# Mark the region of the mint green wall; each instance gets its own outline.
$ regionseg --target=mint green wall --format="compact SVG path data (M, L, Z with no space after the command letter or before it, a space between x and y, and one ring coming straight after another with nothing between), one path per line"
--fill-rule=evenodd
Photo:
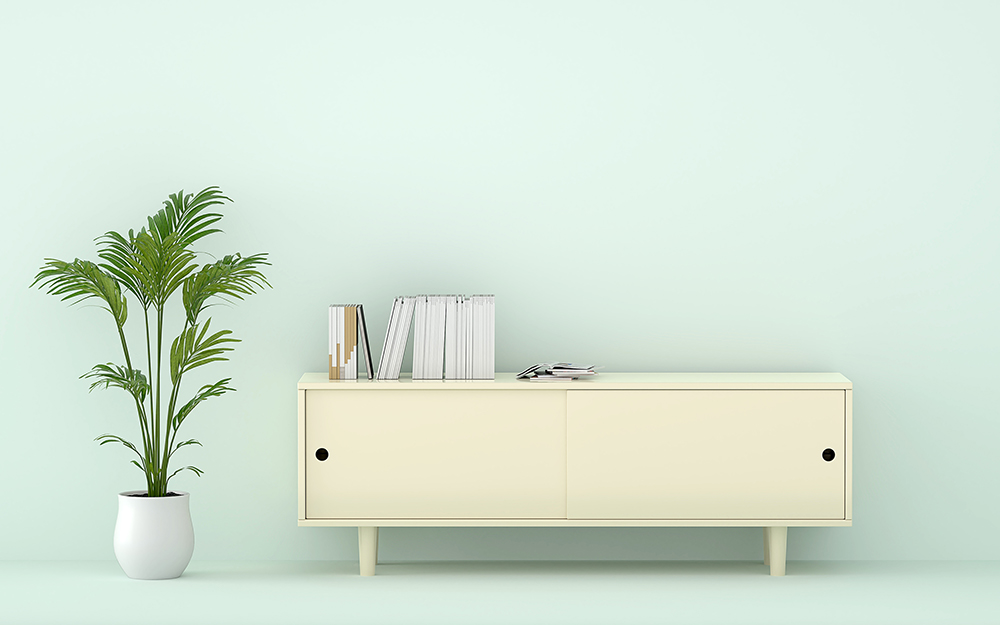
M380 348L393 295L423 292L493 292L497 298L497 370L512 370L550 358L595 361L610 371L840 371L855 382L854 528L793 529L788 548L792 559L1000 559L997 383L1000 207L1000 4L982 3L318 3L171 3L162 7L125 3L4 4L0 16L0 262L0 389L1 559L110 558L117 492L143 486L125 451L90 442L101 432L134 433L127 400L112 391L89 394L78 376L95 363L117 358L110 317L93 307L72 310L28 286L43 257L93 257L92 238L107 230L137 227L169 192L218 184L236 201L209 252L271 252L273 290L214 316L244 339L233 361L215 372L232 376L239 392L198 409L185 431L205 443L183 457L206 471L205 477L179 476L172 486L191 491L200 559L356 558L356 531L295 527L295 383L301 373L325 367L327 303L359 300L368 306L374 342ZM762 546L756 529L397 529L382 536L385 558L755 558Z

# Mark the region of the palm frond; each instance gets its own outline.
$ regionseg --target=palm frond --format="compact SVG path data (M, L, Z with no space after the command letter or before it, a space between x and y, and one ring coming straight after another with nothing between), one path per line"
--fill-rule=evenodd
M208 335L211 319L208 319L205 323L192 326L180 334L174 341L171 347L170 361L171 383L175 386L180 376L192 369L212 362L229 360L223 353L234 350L226 344L240 341L227 336L233 333L229 330L221 330L212 335Z
M82 375L80 379L94 379L90 386L91 391L102 386L106 389L113 386L127 391L136 399L141 407L145 398L150 391L150 386L146 377L140 370L132 369L111 363L95 365L91 371Z
M218 187L210 187L196 194L183 195L183 191L171 195L164 203L164 208L147 218L147 227L135 232L130 230L127 237L111 230L97 240L103 245L98 254L105 262L102 267L121 281L129 291L136 295L144 309L153 304L161 309L173 292L180 288L185 278L198 268L193 264L195 255L189 246L203 237L221 230L209 227L222 218L221 214L203 212L208 208L231 200L222 194Z
M222 231L210 227L221 219L222 215L218 213L204 213L205 210L214 205L219 205L232 200L225 196L216 185L204 189L198 193L184 195L183 190L170 195L164 203L164 208L148 218L149 230L156 233L160 239L165 239L172 234L177 234L183 246L187 246L208 235Z
M108 443L119 443L136 453L144 463L145 459L135 446L134 444L118 436L109 434L104 434L93 439L100 442L98 443L102 446Z
M246 257L236 253L211 264L206 264L197 272L191 275L185 280L183 288L183 302L189 324L196 325L198 316L208 307L208 300L213 297L225 298L229 297L241 300L246 296L252 295L265 286L271 287L258 267L271 264L266 260L267 254L257 254Z
M189 470L195 473L199 478L204 472L196 467L192 466L186 466L180 468L176 470L167 477L167 482L178 473L185 470Z
M176 451L183 447L192 445L203 446L200 442L194 439L191 439L178 443L177 443L167 456L166 460L168 463Z
M98 256L105 261L100 267L118 279L138 300L143 309L148 309L151 302L151 294L149 289L150 277L149 269L139 262L135 241L136 234L130 229L127 237L111 230L96 239L102 246L98 252Z
M144 228L132 240L134 246L137 275L142 276L150 301L160 310L174 291L182 286L184 279L197 268L194 252L186 248L176 232L162 239Z
M119 327L123 325L127 318L127 302L115 278L102 270L99 266L90 261L77 259L70 263L56 259L47 258L30 287L38 285L40 289L46 289L48 294L60 296L63 302L69 300L72 305L91 298L99 299L106 305L102 307L111 313Z
M173 426L176 430L184 420L198 404L211 397L217 397L222 395L227 392L236 390L226 385L231 381L231 378L226 378L212 384L201 387L194 397L182 406L174 417L174 422Z

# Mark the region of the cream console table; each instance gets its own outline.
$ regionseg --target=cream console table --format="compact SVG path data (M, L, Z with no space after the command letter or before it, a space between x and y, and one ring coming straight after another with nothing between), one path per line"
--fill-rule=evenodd
M298 383L298 517L300 526L358 526L361 576L375 574L379 526L534 526L545 527L752 526L764 529L764 560L773 575L784 575L788 526L851 526L851 461L852 383L839 373L600 374L593 379L555 383L518 382L512 374L499 374L493 381L328 381L326 373L305 374Z

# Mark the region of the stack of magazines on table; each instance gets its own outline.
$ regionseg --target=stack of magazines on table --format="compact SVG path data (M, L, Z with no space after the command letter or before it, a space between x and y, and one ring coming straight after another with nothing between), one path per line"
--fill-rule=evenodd
M543 363L535 364L517 375L517 379L525 379L538 382L553 381L562 381L593 376L597 374L593 365L578 365L571 363Z

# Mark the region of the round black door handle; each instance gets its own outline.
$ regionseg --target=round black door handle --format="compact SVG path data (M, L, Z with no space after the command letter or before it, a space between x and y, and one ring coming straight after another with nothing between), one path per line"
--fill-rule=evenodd
M329 456L329 452L324 448L320 448L315 452L316 457L319 461L323 461L327 460Z
M832 461L835 457L835 452L832 448L827 448L822 452L822 456L824 460L828 462Z

